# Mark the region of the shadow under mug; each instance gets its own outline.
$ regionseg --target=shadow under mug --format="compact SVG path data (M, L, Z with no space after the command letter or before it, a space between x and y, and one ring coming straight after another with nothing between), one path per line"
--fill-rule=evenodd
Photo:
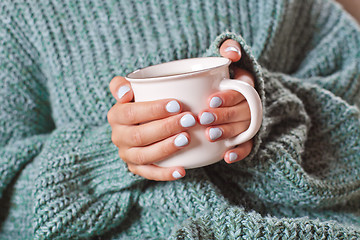
M152 101L162 99L173 98L178 100L183 103L184 110L192 112L197 115L203 110L207 108L207 99L213 93L220 90L234 90L240 92L246 99L249 105L251 116L251 121L247 130L238 135L233 138L211 142L206 139L205 132L206 127L199 124L188 130L191 140L188 146L168 158L154 164L163 167L182 166L187 169L200 167L212 164L222 160L225 152L230 148L245 142L254 137L260 128L262 121L262 104L259 96L256 90L248 84L238 80L229 79L229 66L231 62L229 59L220 57L205 57L203 58L193 58L173 61L143 68L128 74L126 78L130 83L133 89L135 102Z

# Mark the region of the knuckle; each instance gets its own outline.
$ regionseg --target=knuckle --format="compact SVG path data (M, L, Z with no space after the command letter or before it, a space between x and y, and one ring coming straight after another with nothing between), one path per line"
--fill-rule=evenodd
M173 121L170 120L172 119L166 119L162 126L163 130L166 134L168 136L172 135L174 132L174 130L176 127Z
M125 153L122 149L119 148L118 153L118 154L120 158L121 159L125 162L127 162L126 154Z
M132 129L130 140L131 138L131 144L134 146L142 146L144 144L144 140L143 133L138 129L140 128L135 127L134 129L133 127L133 131Z
M234 110L233 108L229 108L225 111L224 112L222 116L223 116L223 121L226 122L230 121L233 117L234 115Z
M110 124L114 122L114 107L112 107L107 113L107 119Z
M162 105L157 103L153 103L155 104L151 104L150 107L150 112L152 116L156 116L160 114L163 109Z
M137 172L135 167L133 167L135 166L131 164L127 164L128 170L134 174L138 175L137 174Z
M118 138L116 134L113 133L115 132L112 132L111 137L111 141L112 141L114 145L118 146Z
M236 136L237 134L236 130L233 124L227 124L227 125L223 127L223 136L221 137L226 138L230 138Z
M236 103L237 102L239 97L238 93L234 94L229 94L229 102L232 103Z
M129 123L135 123L136 117L136 116L133 105L129 104L125 105L124 106L122 112L122 114L121 114L125 121Z
M232 106L238 102L239 102L239 95L240 93L234 90L230 90L230 91L224 93L224 97L225 101L228 106Z
M173 142L170 142L166 144L168 145L161 148L159 149L161 149L161 153L163 154L160 154L164 157L166 157L172 154L173 153L175 148L174 149Z
M145 154L141 151L137 151L135 155L134 156L133 162L139 165L145 165L146 163L146 158Z

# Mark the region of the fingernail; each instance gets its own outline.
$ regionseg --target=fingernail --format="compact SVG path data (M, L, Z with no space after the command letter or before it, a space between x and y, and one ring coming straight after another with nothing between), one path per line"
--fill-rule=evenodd
M215 119L214 115L208 112L204 112L204 114L203 112L200 118L200 122L202 125L206 125L212 123Z
M172 176L176 179L182 178L183 177L178 171L174 171L172 174Z
M120 100L126 93L130 91L130 87L125 85L123 86L121 86L117 92L117 95Z
M175 113L180 111L180 106L178 102L174 100L170 101L166 106L166 110L171 113Z
M209 136L211 140L215 140L222 136L223 133L222 132L220 128L211 128L209 131Z
M233 46L229 46L231 47L227 47L225 50L225 52L230 52L228 51L236 52L239 56L241 54L240 51L241 50Z
M213 97L210 101L210 107L212 108L216 108L220 106L221 106L222 102L221 98L217 97Z
M238 157L238 156L235 152L231 152L229 155L229 161L231 162L235 161Z
M195 125L196 121L194 117L190 114L187 114L183 116L180 120L180 122L181 126L186 127L190 127Z
M180 147L182 147L188 144L189 142L188 138L183 134L179 134L175 139L174 142L175 146Z

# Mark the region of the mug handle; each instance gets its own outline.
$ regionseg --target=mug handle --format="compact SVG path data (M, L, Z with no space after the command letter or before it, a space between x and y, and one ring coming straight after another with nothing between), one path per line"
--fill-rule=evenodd
M236 136L232 138L228 139L224 141L226 147L232 147L238 145L247 141L253 138L259 130L262 122L262 114L263 116L262 108L262 104L259 95L255 89L250 85L244 82L237 80L225 79L220 82L219 89L220 91L227 90L233 90L237 91L243 95L247 101L249 105L251 117L251 121L249 126L247 130Z

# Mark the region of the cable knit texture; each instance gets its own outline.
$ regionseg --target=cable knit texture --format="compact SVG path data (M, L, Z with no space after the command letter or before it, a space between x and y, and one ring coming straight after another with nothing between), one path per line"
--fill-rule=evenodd
M355 21L337 4L329 0L187 0L183 1L161 0L141 1L119 0L76 1L66 0L2 0L0 4L0 239L293 239L360 239L360 30ZM263 126L254 139L254 148L247 158L235 164L227 164L223 161L203 168L188 170L185 178L171 182L153 182L130 173L111 141L111 130L105 117L115 101L107 87L113 76L125 74L138 68L178 59L205 56L219 56L219 45L230 37L242 45L242 59L236 64L252 72L264 107Z

